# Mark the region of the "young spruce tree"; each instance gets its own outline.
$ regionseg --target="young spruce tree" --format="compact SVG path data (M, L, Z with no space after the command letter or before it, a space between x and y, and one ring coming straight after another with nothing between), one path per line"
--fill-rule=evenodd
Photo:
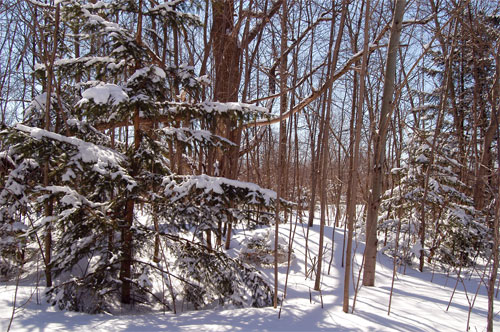
M150 7L142 1L91 2L76 0L63 0L58 3L61 22L51 22L60 26L61 35L53 65L39 64L35 71L41 87L46 88L48 79L56 83L55 91L44 91L33 100L24 122L1 130L0 225L11 246L2 245L2 258L14 263L14 252L22 254L28 241L43 256L42 230L51 225L51 259L44 259L54 283L47 290L48 300L62 308L90 312L111 311L120 302L125 304L158 303L174 311L179 300L198 308L215 304L264 306L272 304L273 291L258 272L212 247L210 241L203 238L207 231L218 233L218 224L230 220L250 225L269 223L277 194L253 184L202 174L212 160L207 157L213 149L227 149L235 144L202 128L215 120L234 119L242 123L267 115L267 109L240 103L222 103L199 100L199 92L206 79L195 76L193 68L169 60L170 50L166 41L159 47L151 48L147 45L174 29L199 24L196 17L186 13L188 6L182 0ZM48 110L52 124L47 127L44 122ZM44 166L48 169L48 184L42 176ZM168 288L168 298L163 290Z

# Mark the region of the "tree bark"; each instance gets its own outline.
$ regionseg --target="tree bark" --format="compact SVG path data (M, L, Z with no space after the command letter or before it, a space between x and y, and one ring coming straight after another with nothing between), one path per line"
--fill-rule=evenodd
M280 200L283 196L285 177L284 178L287 149L286 121L281 121L279 129L279 144L278 153L279 157L277 174L278 176L275 221L274 252L274 293L273 302L274 308L277 308L278 300L278 279L279 231L280 211L281 205ZM280 118L287 111L287 57L285 53L287 46L288 31L287 27L288 9L286 0L282 0L281 30L281 36L280 47L281 51L280 68L280 90L281 94L280 101Z
M500 68L498 63L500 62L498 52L495 58L497 63L496 68L495 82L492 89L491 104L491 112L490 121L486 130L483 141L481 158L478 167L474 189L474 200L475 208L480 211L484 209L485 205L486 197L485 189L487 184L487 180L489 173L489 168L491 165L491 147L498 129L500 118L500 112L497 106L497 100L500 96Z
M321 145L319 163L319 174L321 175L320 190L320 226L319 245L317 265L317 270L314 289L319 291L321 282L322 272L323 252L324 232L327 203L327 187L326 189L328 171L329 131L332 97L332 86L327 90L326 103L326 113L321 124L322 130ZM339 30L335 42L335 46L332 53L328 57L327 63L328 67L328 77L334 72L338 61L338 56L340 49L345 23L347 11L347 5L346 1L343 1L343 7L339 25ZM329 47L330 51L332 49L334 38L334 20L332 20L331 25Z
M235 12L234 0L213 0L212 5L213 23L211 32L212 48L214 57L215 77L214 100L221 102L234 102L238 101L238 95L241 76L241 62L243 51L253 39L257 37L259 33L267 23L272 16L276 13L281 5L281 1L276 2L270 10L262 15L260 20L251 31L246 34L240 44L239 33L240 26L235 26L233 19ZM222 176L232 179L236 179L238 175L238 170L239 152L243 127L236 119L230 118L217 121L216 128L216 133L226 138L235 143L235 146L231 146L226 154L221 156ZM231 216L227 225L228 230L225 247L229 249L231 234ZM217 234L217 243L221 242L221 233Z
M363 53L360 76L359 77L360 83L360 90L358 96L357 111L355 125L355 132L353 148L353 155L350 159L348 190L347 215L347 225L348 229L347 242L347 246L345 255L346 259L344 277L343 312L348 313L349 309L349 292L351 272L351 258L352 244L354 229L354 222L356 218L357 189L358 183L358 175L359 152L363 114L365 83L365 78L368 62L368 44L370 16L370 1L366 0L365 7L365 19L364 30ZM354 114L351 116L354 118Z
M365 258L363 280L363 285L368 286L374 286L375 282L376 257L377 253L377 231L378 211L382 189L383 169L383 165L385 157L385 149L388 125L391 114L394 107L394 103L393 99L396 69L396 62L406 0L396 0L387 55L383 95L378 128L378 132L375 133L374 142L373 170L371 180L371 188L368 200L366 227L366 237Z
M493 332L494 308L494 300L495 283L497 278L499 263L499 256L500 236L499 232L500 224L500 167L497 171L498 188L496 200L495 218L493 224L490 226L493 233L493 266L488 285L488 305L487 328L487 332ZM499 103L495 103L500 97L500 46L495 58L496 62L496 74L493 94L492 99L492 105ZM497 140L500 140L499 133L499 116L500 110L497 105L496 110L497 115L496 120L496 126ZM498 156L498 160L500 163L500 148L497 142ZM496 109L494 105L492 109ZM492 120L494 117L492 113Z
M128 193L128 197L125 203L124 219L120 226L121 226L121 241L122 253L119 278L122 283L121 294L121 302L125 304L130 304L132 299L131 293L132 285L131 281L132 271L133 249L133 237L132 228L134 217L135 201L136 199L132 193ZM134 139L134 150L137 151L140 147L141 140L140 119L140 111L137 107L134 111L133 121ZM139 0L139 12L137 29L135 39L138 44L142 44L142 7L143 1ZM139 164L138 166L138 160L132 159L131 176L133 177L137 175ZM140 68L140 64L136 63L136 70Z
M44 124L44 129L48 131L50 130L51 118L50 114L51 108L51 98L52 94L54 77L53 66L57 51L60 14L60 4L57 4L55 12L55 25L52 49L52 52L49 57L47 46L46 47L45 53L48 58L46 65L47 74L46 99L46 106ZM44 249L46 284L47 288L52 286L52 273L50 264L52 253L52 221L49 221L46 227L44 243ZM46 188L50 183L49 174L50 162L48 159L43 166L43 183ZM51 198L45 202L45 217L51 217L53 213L53 202Z
M487 327L487 332L493 332L493 322L495 314L494 311L494 302L495 284L496 282L499 264L499 250L500 240L499 236L500 218L500 198L497 193L495 215L493 224L491 228L493 235L494 240L493 243L493 262L492 271L490 277L488 281L488 304ZM500 177L500 172L498 173L499 177ZM499 194L500 192L500 185L499 187Z
M126 202L125 210L125 214L122 226L121 236L122 238L122 253L119 278L122 283L121 294L121 302L125 304L131 304L131 284L130 280L131 278L132 256L132 242L133 238L131 228L133 222L134 210L134 200L130 197Z

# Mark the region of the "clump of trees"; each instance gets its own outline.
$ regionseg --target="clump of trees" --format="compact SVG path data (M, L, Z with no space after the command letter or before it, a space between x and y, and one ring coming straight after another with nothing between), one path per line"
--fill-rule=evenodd
M193 68L167 60L177 51L165 48L163 61L142 40L142 25L138 24L135 31L126 25L133 17L163 26L164 33L199 23L195 17L183 11L184 4L147 7L127 2L97 3L71 0L57 3L54 7L39 8L45 13L43 29L53 29L55 33L43 41L49 49L45 63L36 66L37 84L42 85L42 93L35 96L21 124L5 127L1 132L3 160L6 164L0 194L0 219L2 226L2 255L5 272L25 261L27 251L37 247L44 263L48 300L62 308L88 312L112 311L116 303L159 303L173 311L180 300L199 308L213 303L262 306L272 304L273 291L257 271L214 249L210 234L217 234L217 245L221 244L222 228L234 223L261 225L270 224L269 215L275 206L276 194L255 184L206 175L197 175L203 167L214 168L215 160L211 155L227 152L235 143L213 132L207 124L233 120L242 123L268 116L266 109L243 103L224 103L200 100L200 93L206 80L195 75Z
M418 263L419 270L438 264L448 270L492 265L489 282L494 286L498 264L498 200L500 62L498 6L490 2L474 1L384 2L378 7L370 1L307 2L303 1L124 1L60 1L5 1L0 4L0 93L0 187L1 273L10 276L35 256L42 260L52 301L73 309L92 311L106 310L112 298L127 304L154 300L174 310L181 297L196 309L214 303L277 305L277 279L273 291L261 277L250 278L251 270L235 260L226 259L222 247L229 248L234 227L253 228L274 223L275 231L292 216L292 201L297 201L297 213L310 228L319 212L321 234L318 254L306 249L306 259L317 256L314 290L320 290L325 249L322 245L327 223L346 227L344 312L349 310L353 238L357 231L367 243L361 275L365 286L375 285L376 255L380 250L394 257L395 264ZM274 261L277 270L279 242L275 234ZM163 284L162 292L150 286Z

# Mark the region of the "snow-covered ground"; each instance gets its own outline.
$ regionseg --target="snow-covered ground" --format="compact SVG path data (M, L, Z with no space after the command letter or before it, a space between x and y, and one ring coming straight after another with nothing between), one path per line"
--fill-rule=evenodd
M376 287L360 287L354 313L345 314L342 310L344 268L342 263L343 230L335 231L334 257L328 274L331 251L332 227L325 227L325 253L321 294L313 290L314 280L305 278L305 227L298 224L294 244L295 259L291 265L286 298L281 309L265 308L224 309L183 312L177 314L157 312L115 315L91 315L57 310L37 298L43 290L36 291L35 282L23 279L19 287L16 310L10 331L170 331L174 330L193 331L234 331L257 330L303 331L324 330L347 331L466 331L469 307L468 299L473 302L482 271L477 272L463 282L459 282L450 307L446 310L456 282L456 277L435 273L433 279L431 271L421 273L408 267L405 276L400 269L395 282L390 316L387 312L392 276L392 260L380 254L378 258ZM486 331L487 304L486 289L482 283L470 316L470 331ZM0 330L6 331L11 317L15 283L0 284ZM315 226L310 232L309 249L313 261L318 249L319 226ZM251 232L238 232L232 240L233 256L239 249L239 243L250 236ZM364 244L358 243L356 251L353 277L357 278ZM500 330L500 300L495 301L495 327ZM286 265L280 268L280 298L284 289L286 270ZM281 235L288 238L289 225L280 225ZM272 269L265 269L264 273L273 281ZM352 309L353 292L351 288L351 305Z

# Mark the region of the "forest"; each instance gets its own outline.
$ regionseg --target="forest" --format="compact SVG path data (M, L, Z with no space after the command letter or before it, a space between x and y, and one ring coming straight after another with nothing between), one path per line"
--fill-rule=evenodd
M112 315L124 310L176 312L220 308L281 308L286 301L288 279L300 257L301 280L309 286L308 298L328 295L324 281L332 267L341 272L338 308L353 313L359 290L377 287L381 259L390 263L390 300L396 279L407 271L455 277L457 285L474 274L484 291L484 326L488 332L500 324L499 306L500 146L500 2L471 0L239 0L4 0L0 2L0 281L14 285L16 294L23 281L36 279L44 302L61 310ZM16 303L14 299L8 327L15 321ZM475 304L467 296L469 316ZM338 251L342 262L331 263ZM293 242L299 232L303 242Z

